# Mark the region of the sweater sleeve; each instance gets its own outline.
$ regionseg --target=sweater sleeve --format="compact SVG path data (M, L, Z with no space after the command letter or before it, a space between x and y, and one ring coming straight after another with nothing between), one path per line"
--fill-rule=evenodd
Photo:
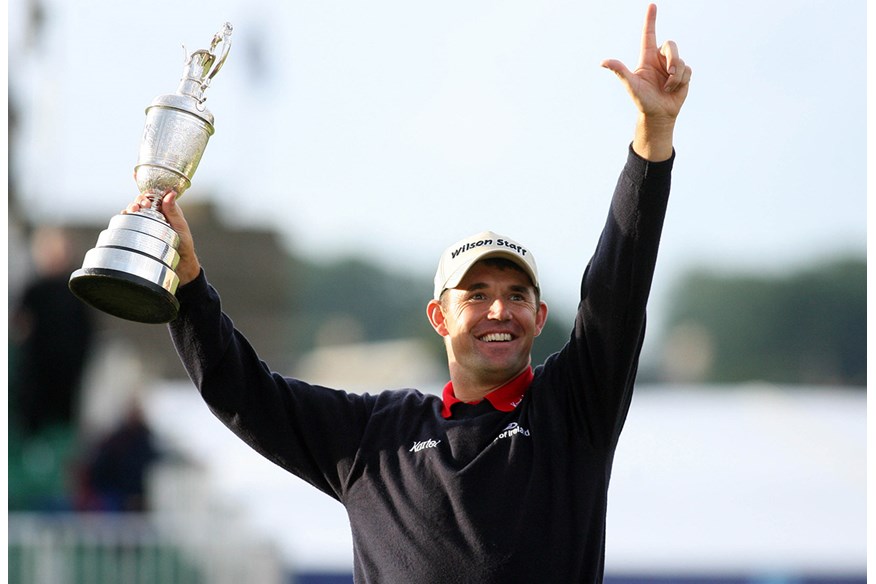
M180 301L180 314L168 327L179 356L190 377L213 413L229 428L250 446L277 465L302 478L338 500L345 487L345 480L359 444L371 402L370 398L312 385L282 376L272 371L260 359L248 341L234 326L230 318L222 312L219 294L208 283L203 270L197 279L178 290L177 296Z
M630 147L627 161L617 183L606 222L593 255L584 272L579 306L570 342L556 358L569 365L558 369L565 378L556 382L570 388L569 405L589 441L595 445L614 449L628 411L645 331L646 310L669 193L673 157L664 162L654 163L641 158Z

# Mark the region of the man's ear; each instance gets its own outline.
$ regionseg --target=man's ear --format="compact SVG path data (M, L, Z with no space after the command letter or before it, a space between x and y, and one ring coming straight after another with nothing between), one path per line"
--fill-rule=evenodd
M432 299L428 304L426 310L429 321L435 331L442 336L446 336L448 333L446 326L446 319L439 301Z
M541 301L536 316L536 327L535 336L539 336L542 330L546 323L548 311L547 303Z

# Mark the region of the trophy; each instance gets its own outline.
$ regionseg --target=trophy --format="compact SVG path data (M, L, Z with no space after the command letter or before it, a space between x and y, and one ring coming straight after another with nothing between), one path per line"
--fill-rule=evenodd
M180 306L175 294L179 281L175 269L179 260L179 237L159 211L163 195L172 190L180 197L190 185L209 138L214 132L214 116L204 107L204 92L227 58L231 43L232 25L225 23L222 30L214 36L209 49L198 50L187 57L176 93L159 96L146 108L146 121L134 174L139 191L150 199L152 207L135 213L119 214L111 219L108 228L100 233L95 247L86 253L82 267L71 275L68 285L73 294L89 305L119 318L144 323L166 323L176 318Z

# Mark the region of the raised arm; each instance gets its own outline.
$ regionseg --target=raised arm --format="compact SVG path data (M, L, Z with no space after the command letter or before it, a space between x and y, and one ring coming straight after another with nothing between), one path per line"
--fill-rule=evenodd
M656 33L657 6L651 3L648 7L642 36L641 49L638 66L631 72L621 61L613 59L603 61L602 66L614 72L625 86L639 112L633 143L633 150L640 156L650 161L656 162L669 159L672 155L675 121L687 96L692 69L680 58L677 45L674 41L668 40L658 47Z

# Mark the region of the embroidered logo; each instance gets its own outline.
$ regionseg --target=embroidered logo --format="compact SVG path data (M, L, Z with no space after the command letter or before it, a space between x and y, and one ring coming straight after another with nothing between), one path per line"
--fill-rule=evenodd
M530 436L530 431L524 428L517 423L512 421L494 440L494 442L501 439L510 438L516 435Z
M429 439L424 441L414 442L412 447L409 450L409 452L419 452L424 449L437 447L441 440L435 440Z

